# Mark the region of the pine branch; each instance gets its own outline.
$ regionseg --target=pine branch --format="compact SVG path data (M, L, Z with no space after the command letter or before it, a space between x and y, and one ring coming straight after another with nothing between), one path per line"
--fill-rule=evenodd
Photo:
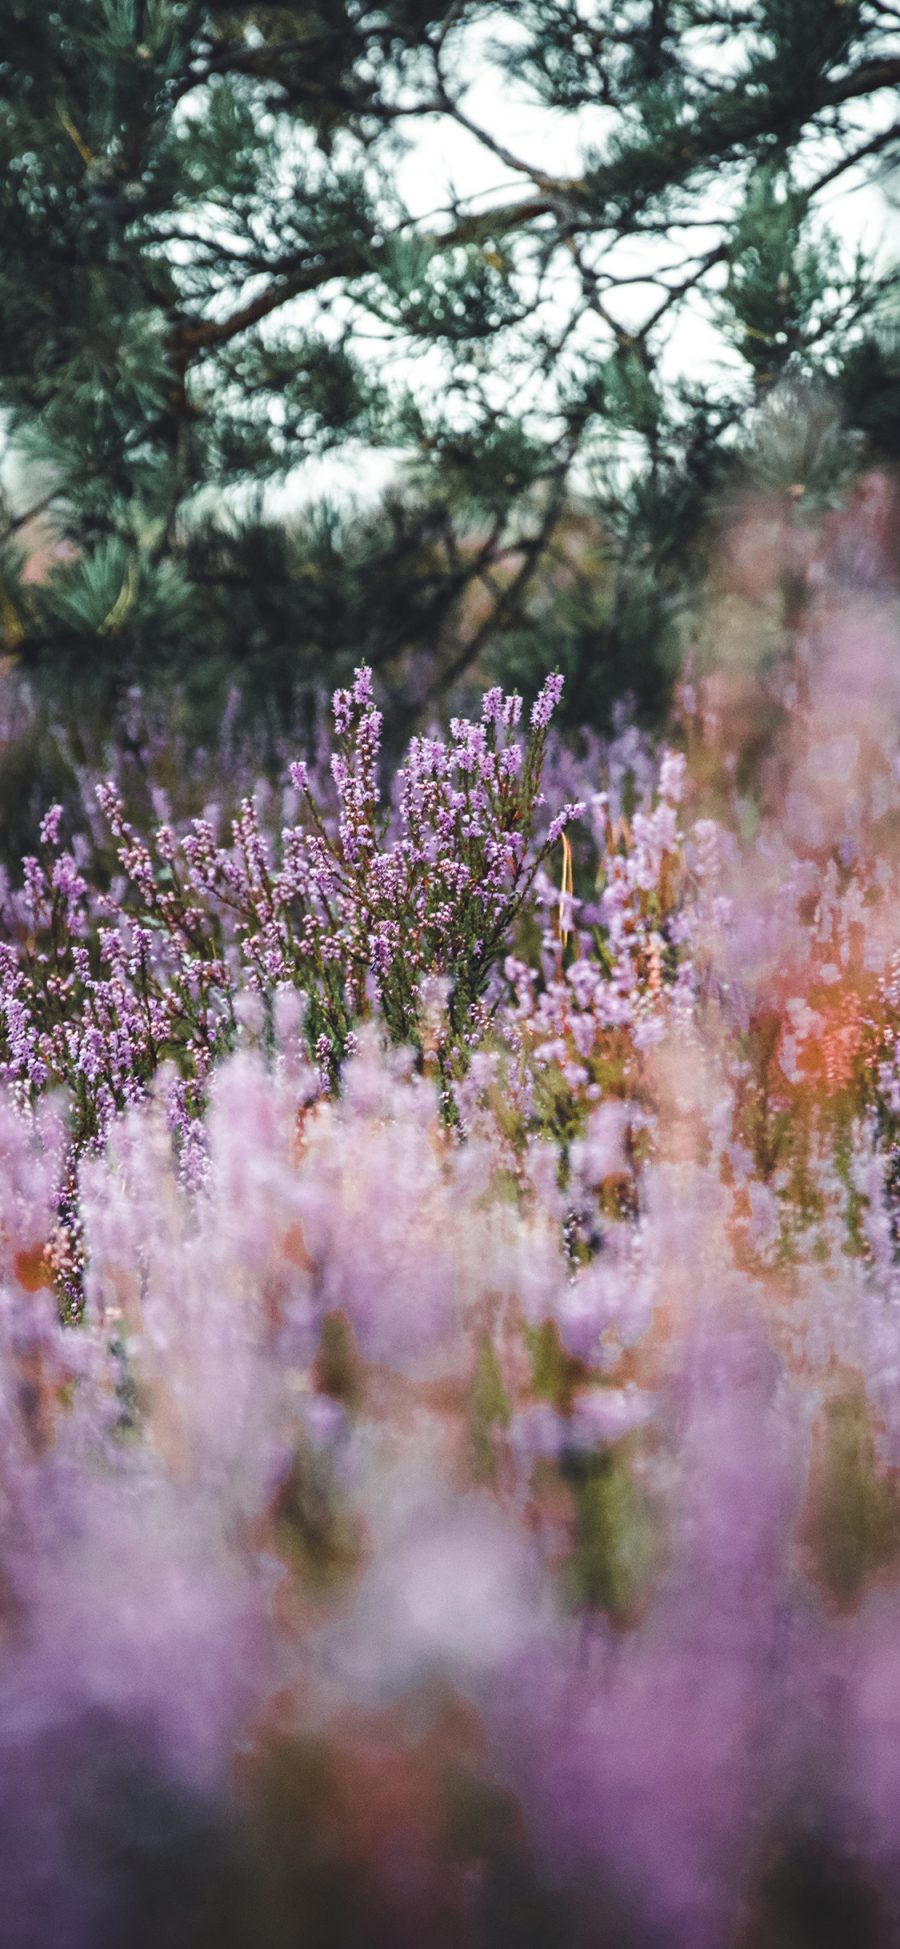
M200 352L205 353L224 345L295 298L339 280L354 281L371 273L388 260L390 245L363 248L353 244L313 264L304 263L222 320L184 320L173 335L172 348L177 362L189 361ZM454 248L492 239L510 230L520 229L556 211L555 200L545 195L464 217L446 232L424 234L418 239L424 249L436 254Z

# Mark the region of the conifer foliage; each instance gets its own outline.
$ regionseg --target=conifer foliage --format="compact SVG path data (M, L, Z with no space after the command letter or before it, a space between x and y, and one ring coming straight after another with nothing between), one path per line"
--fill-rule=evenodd
M18 471L7 485L1 560L3 646L25 665L98 686L176 673L188 685L235 674L284 703L302 681L341 678L363 657L377 670L402 671L427 647L431 691L493 660L497 676L523 681L561 660L578 713L628 687L646 704L678 648L685 585L709 493L730 477L758 404L780 379L827 382L856 434L885 456L897 453L898 373L889 264L853 260L830 239L823 210L840 186L888 175L897 153L900 11L887 0L524 0L512 11L481 0L302 0L293 6L184 0L0 0L0 408ZM377 449L400 458L398 479L379 505L350 514L314 504L286 523L260 493L309 457ZM484 193L422 212L407 146L437 126L482 160ZM773 464L780 489L832 494L858 450L845 440ZM677 321L702 319L718 331L721 356L689 367L667 355ZM534 141L505 141L508 103L528 103ZM493 77L497 124L479 119L477 87Z

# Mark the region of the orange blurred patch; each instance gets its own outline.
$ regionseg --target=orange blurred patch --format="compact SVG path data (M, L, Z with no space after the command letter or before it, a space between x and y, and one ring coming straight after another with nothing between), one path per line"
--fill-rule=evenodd
M13 1266L16 1279L25 1292L34 1293L42 1289L53 1290L53 1274L44 1243L39 1243L18 1252L14 1257Z

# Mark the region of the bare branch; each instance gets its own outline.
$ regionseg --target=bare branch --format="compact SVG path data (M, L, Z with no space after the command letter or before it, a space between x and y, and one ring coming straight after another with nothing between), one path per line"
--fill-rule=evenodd
M896 87L900 82L900 55L864 63L839 80L824 85L823 92L823 106L832 105L873 94L883 89Z
M900 119L841 158L819 178L807 193L810 198L814 197L865 158L880 153L893 142L900 140Z

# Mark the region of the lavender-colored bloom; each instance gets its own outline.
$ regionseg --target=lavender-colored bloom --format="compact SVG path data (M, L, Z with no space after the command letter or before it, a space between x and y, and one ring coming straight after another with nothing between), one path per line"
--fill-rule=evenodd
M59 830L63 812L62 804L54 803L45 814L40 825L40 840L42 845L52 849L58 844Z
M548 726L561 698L565 680L558 672L547 677L541 690L532 707L531 716L532 727L537 730L545 730Z
M574 802L564 806L558 814L552 820L548 829L548 845L552 846L556 843L567 825L582 817L585 810L584 802Z

